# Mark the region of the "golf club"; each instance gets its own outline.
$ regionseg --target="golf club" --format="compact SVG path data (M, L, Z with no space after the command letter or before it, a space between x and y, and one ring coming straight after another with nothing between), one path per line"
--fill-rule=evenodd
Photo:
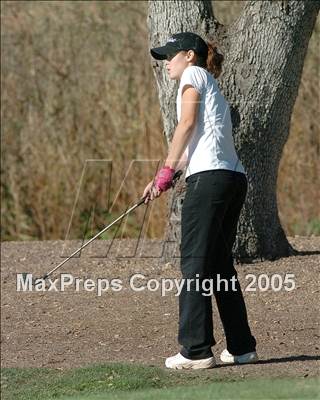
M42 281L46 279L73 257L92 242L108 229L127 215L132 211L145 202L145 198L146 199L148 195L147 195L143 197L138 201L138 202L131 207L121 215L114 221L108 225L102 230L89 240L83 245L75 251L68 257L61 262L55 267L40 278L35 278L33 281L34 285L36 285L38 281ZM174 175L172 183L172 187L174 187L182 174L182 170L178 170Z

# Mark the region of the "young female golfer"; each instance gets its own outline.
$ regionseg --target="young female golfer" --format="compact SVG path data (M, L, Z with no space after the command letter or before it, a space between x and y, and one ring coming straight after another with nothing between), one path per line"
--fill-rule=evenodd
M171 79L180 81L177 97L177 108L178 124L175 130L166 161L154 180L146 186L143 196L147 196L145 203L158 197L165 191L170 188L175 171L186 167L186 192L182 208L181 237L181 272L185 282L179 298L179 328L178 341L182 347L180 353L166 359L165 367L177 369L191 369L210 368L216 364L211 348L216 343L213 334L211 294L214 293L225 334L227 347L220 356L221 360L228 363L246 363L256 361L258 357L255 350L256 342L250 331L245 304L232 259L232 247L235 240L239 215L245 199L247 190L247 181L244 169L238 157L234 146L229 106L219 89L216 79L220 73L223 57L216 49L196 34L189 32L173 34L164 46L151 49L152 56L158 60L166 60L166 68Z

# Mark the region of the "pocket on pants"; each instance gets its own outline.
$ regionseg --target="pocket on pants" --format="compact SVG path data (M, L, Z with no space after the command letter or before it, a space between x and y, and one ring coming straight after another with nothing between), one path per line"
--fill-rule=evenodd
M189 177L187 183L186 181L187 187L187 188L191 188L192 187L194 191L196 189L200 181L201 177L201 175L194 175Z

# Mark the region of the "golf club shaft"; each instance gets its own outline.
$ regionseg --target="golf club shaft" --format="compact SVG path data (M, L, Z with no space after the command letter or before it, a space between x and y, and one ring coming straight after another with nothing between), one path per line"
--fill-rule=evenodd
M43 276L43 277L39 279L45 279L47 278L54 272L63 265L75 255L88 245L117 222L120 220L136 208L145 202L145 201L148 196L148 194L143 197L134 205L121 215L114 221L103 229L103 230L99 232L87 242L82 246L65 259L54 268ZM178 170L175 174L173 178L172 188L173 187L174 187L176 183L176 182L180 177L182 175L182 171Z
M144 202L146 198L146 196L140 200L140 201L130 208L124 213L117 218L117 219L107 226L101 231L99 232L87 242L68 257L60 263L54 268L43 276L41 279L45 279L48 277L59 268L63 265L70 259L93 241L98 237L104 232L117 222L136 208Z

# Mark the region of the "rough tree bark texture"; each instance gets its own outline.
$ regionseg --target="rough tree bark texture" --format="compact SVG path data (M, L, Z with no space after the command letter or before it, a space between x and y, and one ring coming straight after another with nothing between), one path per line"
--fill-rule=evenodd
M230 26L226 28L217 21L214 15L210 1L149 1L148 23L150 48L164 44L170 34L182 31L193 31L207 39L217 41L225 57L223 72L218 80L219 87L231 106L234 139L239 156L247 173L249 188L247 198L239 222L237 239L234 248L234 255L238 260L273 259L293 254L294 250L288 242L280 222L278 214L276 191L278 168L284 145L288 139L291 115L297 94L308 44L319 10L320 1L252 1L247 3L238 19ZM170 143L176 124L176 100L177 82L169 81L163 62L156 62L151 59L158 87L158 91L166 138ZM179 255L180 231L180 214L184 193L183 178L175 191L169 194L169 223L166 236L167 243L164 259L172 261Z

